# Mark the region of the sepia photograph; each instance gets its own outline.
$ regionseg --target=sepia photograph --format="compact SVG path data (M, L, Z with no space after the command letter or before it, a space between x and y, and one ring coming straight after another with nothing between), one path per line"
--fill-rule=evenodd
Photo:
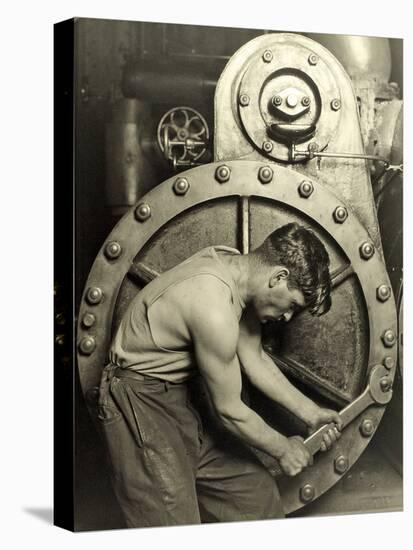
M54 24L55 164L63 174L55 184L54 344L55 350L55 524L73 532L266 520L403 511L403 40L399 38L154 22L76 18Z

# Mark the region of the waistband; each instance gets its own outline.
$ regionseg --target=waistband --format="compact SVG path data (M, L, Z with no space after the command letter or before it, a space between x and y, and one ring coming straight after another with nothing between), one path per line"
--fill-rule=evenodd
M103 368L102 379L107 382L111 381L113 377L120 378L129 379L143 383L145 385L151 385L162 384L169 387L172 386L183 386L199 377L197 376L191 377L191 378L181 382L173 382L147 375L142 374L133 370L110 363Z

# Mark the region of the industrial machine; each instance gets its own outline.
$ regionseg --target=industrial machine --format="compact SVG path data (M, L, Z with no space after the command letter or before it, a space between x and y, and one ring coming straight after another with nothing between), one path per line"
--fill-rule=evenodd
M392 50L387 39L282 33L265 33L246 42L228 60L216 55L216 63L205 66L195 58L182 60L179 71L168 63L139 58L124 65L122 76L122 96L113 102L105 139L106 165L105 202L113 224L95 259L79 302L77 334L78 366L81 385L91 417L95 416L98 385L111 338L129 302L149 280L208 245L221 244L237 248L244 254L258 246L272 230L294 220L312 229L325 245L331 258L332 308L327 315L315 319L305 310L284 326L267 325L263 331L264 348L298 387L318 403L339 410L346 428L339 442L327 453L318 453L321 430L305 441L315 458L314 465L292 479L281 476L276 463L263 456L259 456L277 478L287 514L324 513L400 509L402 505L401 479L402 251L402 104L399 87L390 80ZM250 403L272 426L288 435L303 433L303 426L250 388ZM378 479L391 476L391 492L385 482L382 488L368 469L357 470L357 464L377 439L371 468L379 471ZM342 492L350 485L354 491L368 479L368 488L352 506Z

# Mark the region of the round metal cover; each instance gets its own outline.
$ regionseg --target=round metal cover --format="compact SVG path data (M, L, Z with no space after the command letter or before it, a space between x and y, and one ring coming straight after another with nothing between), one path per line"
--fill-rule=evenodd
M220 184L215 175L221 164L214 163L191 169L181 174L188 182L188 191L181 195L174 192L175 177L167 180L151 191L123 217L107 238L93 264L81 302L77 337L80 380L85 394L90 395L96 391L112 337L125 309L144 283L136 278L137 264L144 264L148 273L165 271L206 246L220 244L238 248L243 252L256 247L276 228L290 221L297 221L312 229L324 243L330 255L333 286L333 306L326 315L316 319L303 311L280 332L265 340L268 352L276 356L280 366L304 391L321 404L327 404L339 409L354 400L364 389L371 368L382 363L387 356L397 360L397 346L386 348L381 337L388 329L397 333L397 320L393 296L384 302L377 299L376 287L389 284L387 273L379 254L374 254L367 260L361 257L360 247L370 240L369 234L351 210L335 195L316 180L308 180L313 190L310 196L301 195L302 176L294 171L274 164L272 182L263 184L259 176L266 164L260 161L228 161L229 179ZM316 454L315 464L297 477L279 479L286 513L290 512L304 505L299 493L306 484L313 485L316 499L340 478L333 464L338 455L346 456L351 467L371 439L362 435L359 425L368 418L374 433L385 407L371 406L346 428L340 440L330 452ZM109 242L117 242L123 251L119 258L109 259L104 252ZM135 212L141 204L149 205L151 216L143 220L137 219ZM338 207L346 208L347 217L344 223L337 223L333 215ZM101 298L95 305L87 300L88 293L98 287ZM96 346L84 354L84 337L93 337ZM93 314L95 321L90 325L80 322L88 314ZM391 381L394 376L394 368L388 372Z

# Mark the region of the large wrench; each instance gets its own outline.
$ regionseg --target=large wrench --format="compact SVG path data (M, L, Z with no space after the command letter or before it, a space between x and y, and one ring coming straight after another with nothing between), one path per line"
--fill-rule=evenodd
M387 369L383 365L379 364L372 367L370 371L368 384L363 393L338 413L343 423L343 428L349 424L371 405L385 405L392 399L392 379ZM304 444L308 450L312 455L316 454L320 449L324 434L330 429L334 428L335 424L331 423L321 427L305 440Z

